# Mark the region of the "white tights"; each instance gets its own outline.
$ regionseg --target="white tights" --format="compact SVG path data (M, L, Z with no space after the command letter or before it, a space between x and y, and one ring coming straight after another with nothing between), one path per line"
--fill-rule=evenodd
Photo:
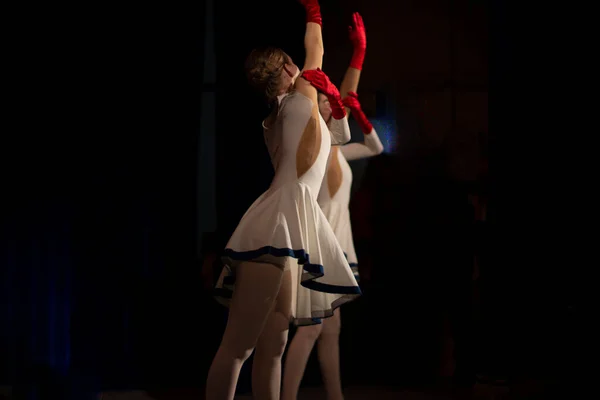
M256 348L253 364L252 377L252 387L254 398L258 400L276 400L280 399L281 373L281 359L286 345L291 313L291 272L270 264L246 262L237 266L235 288L230 307L227 325L219 348L209 371L206 388L206 400L233 400L238 379L242 365Z

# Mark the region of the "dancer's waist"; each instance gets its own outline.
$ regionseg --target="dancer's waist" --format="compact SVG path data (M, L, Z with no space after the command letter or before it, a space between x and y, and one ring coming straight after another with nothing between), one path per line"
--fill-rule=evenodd
M316 195L319 191L323 173L319 179L319 174L312 171L309 171L300 177L296 177L294 173L293 175L287 174L276 174L269 188L271 190L276 190L281 188L287 185L305 185L310 187L312 193Z

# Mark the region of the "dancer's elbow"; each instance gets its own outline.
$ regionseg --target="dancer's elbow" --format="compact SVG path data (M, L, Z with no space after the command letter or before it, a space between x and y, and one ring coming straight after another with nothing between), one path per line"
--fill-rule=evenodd
M313 70L322 67L324 51L322 44L317 44L310 48L306 47L306 59L303 70Z

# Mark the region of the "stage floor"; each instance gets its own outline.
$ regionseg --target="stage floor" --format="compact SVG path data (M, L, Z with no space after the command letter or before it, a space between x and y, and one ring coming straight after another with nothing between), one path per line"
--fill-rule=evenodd
M404 400L443 400L462 399L485 400L500 400L509 399L509 390L505 387L498 387L478 384L471 393L457 393L453 395L444 389L428 390L404 390L382 387L347 387L344 391L345 400L391 400L395 399ZM197 390L175 390L168 392L112 392L104 393L100 400L203 400L203 393ZM297 400L326 400L324 389L320 387L302 388ZM239 400L249 400L253 397L249 394L235 396Z

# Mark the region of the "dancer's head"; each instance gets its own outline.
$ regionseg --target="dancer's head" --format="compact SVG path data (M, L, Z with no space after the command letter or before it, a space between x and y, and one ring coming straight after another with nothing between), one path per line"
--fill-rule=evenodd
M270 48L258 49L253 50L248 57L245 64L248 81L257 90L264 94L268 103L274 102L278 96L292 90L294 83L300 72L299 68L294 64L291 58L281 49L269 47Z
M328 123L331 117L332 113L332 111L330 103L328 99L324 94L320 93L318 95L318 104L320 113L326 123Z

